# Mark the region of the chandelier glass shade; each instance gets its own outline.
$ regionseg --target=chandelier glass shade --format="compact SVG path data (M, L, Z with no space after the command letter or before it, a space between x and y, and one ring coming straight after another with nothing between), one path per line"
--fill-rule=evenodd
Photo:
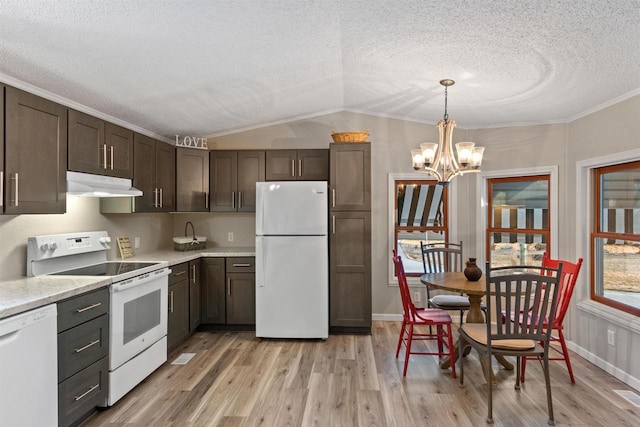
M452 138L453 130L456 125L455 120L449 118L447 112L447 89L455 83L452 79L444 79L439 82L445 87L445 109L444 118L437 122L439 134L439 143L427 142L420 144L420 148L411 150L413 167L416 171L429 174L435 177L439 184L447 185L454 177L466 173L479 172L485 147L476 147L473 142L460 142L455 144L456 153L454 153Z

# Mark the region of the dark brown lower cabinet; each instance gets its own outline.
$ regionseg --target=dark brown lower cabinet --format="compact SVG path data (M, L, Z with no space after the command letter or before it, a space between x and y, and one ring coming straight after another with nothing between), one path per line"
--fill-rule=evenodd
M168 290L168 308L167 347L170 349L180 342L189 335L189 282L185 279L173 284L169 285Z
M200 259L196 259L188 262L189 268L189 329L192 333L201 323L202 316L201 315L201 272L200 274L201 263Z
M188 337L190 333L194 332L201 323L201 284L200 259L190 261L171 266L172 271L169 277L168 298L168 327L167 334L168 348L171 349Z
M226 259L226 278L227 284L226 307L226 323L234 325L255 325L255 261L254 257L231 257Z
M255 257L231 257L227 258L202 258L202 323L210 325L255 325Z
M108 379L109 325L109 293L107 287L99 290L83 294L58 303L58 343L58 426L76 425L94 411L96 406L102 406L106 403Z
M190 298L189 287L190 280L189 273L189 263L186 262L172 266L168 281L169 283L168 289L167 344L168 349L172 348L184 339L189 335L189 296Z
M226 320L225 285L225 258L202 258L202 265L201 275L202 285L202 324L224 324Z
M334 332L353 332L370 333L371 327L371 214L368 210L363 212L331 212L330 217L330 313L330 329Z

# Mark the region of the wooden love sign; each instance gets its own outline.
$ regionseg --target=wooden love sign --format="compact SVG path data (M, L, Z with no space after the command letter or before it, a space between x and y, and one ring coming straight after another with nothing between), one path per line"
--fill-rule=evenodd
M176 135L176 147L183 147L203 149L208 149L207 142L207 138L197 137L186 136L180 139L180 135Z

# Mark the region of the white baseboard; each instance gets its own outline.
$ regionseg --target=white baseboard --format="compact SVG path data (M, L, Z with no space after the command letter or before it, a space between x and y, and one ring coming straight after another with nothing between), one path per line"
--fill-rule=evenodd
M567 341L568 348L598 367L636 390L640 391L640 380L630 375L626 372L608 362L585 349L576 345L574 342Z
M402 321L402 314L372 314L372 320L377 321Z

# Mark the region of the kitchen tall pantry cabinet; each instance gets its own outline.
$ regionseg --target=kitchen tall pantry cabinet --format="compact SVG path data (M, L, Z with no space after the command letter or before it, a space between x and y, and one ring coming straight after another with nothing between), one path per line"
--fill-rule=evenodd
M9 214L64 213L66 209L67 132L67 107L12 87L4 86L4 113L0 119L4 124L4 146L4 162L0 162L0 176L2 183L0 194L0 211Z
M133 178L133 131L124 128L78 111L69 109L68 126L68 170L131 179Z
M330 326L331 332L371 333L371 327L371 196L371 143L332 143L330 149L330 172L329 189L330 221L329 228Z

